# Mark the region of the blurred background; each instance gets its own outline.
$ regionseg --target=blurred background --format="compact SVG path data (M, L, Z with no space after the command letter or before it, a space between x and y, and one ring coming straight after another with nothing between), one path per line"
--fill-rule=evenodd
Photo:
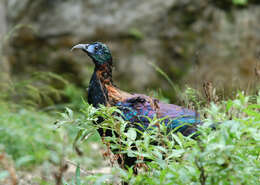
M204 97L203 84L215 88L217 93L224 99L232 97L240 90L255 94L260 86L260 0L254 0L79 0L0 0L0 151L7 156L0 155L0 183L7 181L1 181L11 173L7 164L12 164L17 171L17 176L27 184L32 181L36 184L47 184L49 178L58 185L63 173L63 169L74 173L76 163L80 163L84 168L106 173L111 171L104 171L108 165L103 159L101 154L102 146L97 134L90 138L77 153L72 148L72 143L77 132L76 128L62 129L57 132L53 130L55 120L60 119L56 112L63 111L66 106L77 112L82 107L82 97L86 98L86 91L94 66L86 54L80 51L70 52L71 47L79 43L86 43L101 41L108 45L112 53L114 61L114 82L122 89L129 92L146 93L157 97L164 98L172 103L183 104L179 99L189 87L193 88Z
M93 66L88 57L82 52L71 52L70 48L75 44L99 41L106 43L111 49L114 60L114 78L117 85L125 90L135 92L143 92L160 88L165 96L172 98L175 96L167 81L148 63L153 63L168 75L172 81L182 89L186 85L198 89L202 89L202 85L205 81L212 82L213 86L228 96L234 88L248 90L255 86L256 74L260 69L260 2L256 0L163 0L137 0L126 1L118 0L90 0L86 1L80 0L10 0L6 1L1 0L0 9L0 29L2 53L3 56L0 61L1 80L19 80L28 78L32 72L52 72L60 75L82 89L86 89L92 73Z

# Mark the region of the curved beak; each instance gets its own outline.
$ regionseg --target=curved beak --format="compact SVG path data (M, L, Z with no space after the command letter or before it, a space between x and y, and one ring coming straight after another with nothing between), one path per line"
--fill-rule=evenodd
M74 46L71 48L71 52L72 51L75 49L81 49L85 51L87 51L87 49L89 45L90 44L78 44Z

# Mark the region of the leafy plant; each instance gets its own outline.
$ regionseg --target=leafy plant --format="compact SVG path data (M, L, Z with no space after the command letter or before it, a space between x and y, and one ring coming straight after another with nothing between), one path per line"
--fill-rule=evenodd
M74 124L78 129L78 134L74 143L83 142L96 128L111 129L119 135L102 139L105 144L109 143L107 150L112 164L116 163L109 150L118 151L115 155L125 154L139 158L135 167L139 169L138 175L134 175L132 167L127 170L114 166L112 175L100 174L89 175L84 178L83 182L96 184L107 183L116 183L115 179L134 184L231 184L252 184L258 181L258 176L260 167L259 156L259 150L260 146L259 142L260 116L260 93L254 98L255 102L250 102L250 97L246 96L242 93L238 93L237 99L219 102L218 104L213 103L208 107L203 108L199 111L206 114L208 118L204 120L204 125L198 128L199 136L197 141L189 137L184 137L180 133L168 132L166 127L162 125L159 127L154 125L163 120L154 118L150 120L150 125L146 131L142 132L133 125L123 120L118 110L114 107L107 107L101 106L98 110L86 103L82 111L82 117L74 120L72 110L67 109L66 113L62 113L63 119L58 122L60 126L66 124ZM92 124L101 116L104 118L104 122L99 125ZM221 122L214 131L208 126L217 122Z
M139 29L135 28L131 28L128 33L130 37L131 37L137 40L142 40L144 37L144 35Z
M71 177L66 175L68 174L65 167L69 164L68 161L75 161L75 163L79 163L88 169L91 168L97 168L102 165L101 154L92 153L93 149L92 148L93 143L97 145L97 137L93 137L86 142L84 144L81 148L83 152L81 156L74 151L72 147L73 145L73 140L77 133L77 128L68 126L61 128L57 131L54 123L57 118L57 114L44 112L39 110L29 109L23 106L14 104L0 99L0 155L5 154L8 164L12 164L18 173L13 175L26 184L34 183L39 184L54 184L55 178L54 174L60 173L60 169L63 168L61 179L67 180ZM6 180L11 178L7 168L1 164L1 158L0 160L0 184L6 184Z
M232 3L236 5L247 5L248 1L249 0L232 0Z
M14 102L21 105L35 107L44 107L48 106L53 105L57 102L61 101L62 97L64 94L63 86L64 87L68 86L68 82L60 76L50 72L38 72L32 74L30 79L17 82L10 82L8 86L7 85L5 89L1 89L1 93L0 98L10 102ZM59 87L52 84L59 84Z

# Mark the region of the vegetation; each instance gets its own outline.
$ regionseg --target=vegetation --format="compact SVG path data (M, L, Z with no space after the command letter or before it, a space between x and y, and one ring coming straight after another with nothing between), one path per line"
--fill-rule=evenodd
M199 139L196 141L188 137L184 137L180 134L176 134L172 132L168 133L166 126L154 127L160 120L157 119L151 120L151 125L147 131L143 133L134 128L125 128L130 124L123 121L121 117L113 116L114 112L119 112L114 108L109 108L103 107L96 109L86 103L83 109L83 118L75 119L71 110L67 109L66 114L62 114L63 120L58 123L60 125L67 123L76 125L78 129L78 134L75 140L75 144L98 127L113 129L121 137L104 138L104 143L110 143L110 147L114 149L118 149L118 156L113 156L107 147L107 153L111 163L116 163L115 159L123 153L139 158L137 166L140 172L136 177L133 173L133 169L124 170L118 167L114 167L111 175L94 174L83 178L81 184L85 184L91 182L94 184L106 183L113 184L119 181L123 181L132 184L231 184L253 184L259 181L258 175L260 170L259 153L260 146L259 141L260 115L259 111L260 107L260 94L257 96L246 96L239 92L235 100L222 101L216 104L212 103L207 107L200 110L200 113L208 115L204 125L199 128ZM98 116L104 117L105 121L101 126L93 125ZM209 124L221 122L213 132L209 127ZM144 158L152 160L149 162L145 161ZM155 141L158 144L154 145Z
M69 99L68 103L55 106L49 100L50 105L44 108L38 105L46 101L25 103L28 101L11 101L20 92L25 92L23 87L28 87L21 82L19 88L6 94L1 93L0 110L0 117L1 123L0 130L0 148L1 152L0 159L0 183L19 181L20 184L36 183L41 184L112 184L123 182L131 184L220 184L252 184L259 181L258 177L260 166L259 159L260 93L251 96L238 92L236 98L220 101L214 94L206 99L193 89L187 88L183 97L187 105L198 109L205 123L199 130L200 135L196 141L190 137L185 137L178 133L168 132L164 125L159 128L154 126L159 120L154 118L149 129L143 133L131 126L119 116L120 112L114 107L107 108L103 107L96 109L84 101L82 92L67 82L63 90L58 91L60 96ZM138 175L134 175L133 169L121 169L117 164L115 159L123 153L138 157ZM96 131L97 127L109 128L118 133L120 137L103 138L103 145ZM106 117L105 121L100 125L93 125L98 116ZM221 122L214 131L207 126L217 122ZM113 156L108 146L114 149L118 149L118 153ZM30 96L23 96L24 100L28 98L35 100ZM65 113L57 113L66 108ZM105 158L107 160L102 159L102 153ZM52 93L46 93L51 97ZM156 140L157 144L153 145Z
M29 184L33 183L40 184L59 184L63 178L68 180L79 162L85 169L99 169L105 165L100 152L101 148L97 135L92 136L87 143L81 146L82 153L77 153L73 150L72 143L77 133L77 129L72 126L68 126L57 130L57 126L54 124L58 117L58 111L66 106L78 111L81 100L81 91L73 86L68 84L61 92L56 90L60 98L65 97L69 98L69 103L54 106L53 101L46 101L52 97L53 87L48 91L47 85L43 86L39 89L34 85L28 82L13 83L13 85L1 92L0 105L0 184L4 184L12 182L14 184L19 181L19 184ZM41 93L45 95L36 101L33 97ZM26 90L28 87L33 87L34 91ZM43 108L42 105L49 103L49 105ZM20 95L18 100L15 99Z

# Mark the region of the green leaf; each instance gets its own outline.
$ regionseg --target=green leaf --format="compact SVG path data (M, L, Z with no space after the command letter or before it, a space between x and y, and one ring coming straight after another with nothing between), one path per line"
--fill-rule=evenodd
M23 157L22 157L16 160L16 166L19 167L26 164L27 163L28 163L34 160L34 157L30 155L28 155Z
M180 148L184 147L182 145L182 143L180 139L177 135L173 134L172 136L177 143L182 147Z
M225 163L225 159L221 157L222 158L218 158L216 161L218 165L223 165Z
M73 111L67 107L66 108L66 112L68 113L68 117L71 119L73 119Z
M248 0L232 0L233 4L238 5L247 5L248 4Z
M178 149L180 150L172 150L172 153L166 158L167 160L173 158L179 157L186 151L182 149Z
M129 35L133 37L138 40L140 40L144 38L144 37L143 33L138 29L136 28L131 28L129 31Z
M226 112L228 112L232 106L233 105L233 101L232 100L228 100L226 104Z
M136 132L137 131L133 128L130 128L127 132L127 134L126 134L129 139L131 140L135 140L137 135Z
M80 129L78 132L76 137L75 138L73 143L73 147L75 147L77 142L81 137L84 131L84 129Z
M78 164L76 170L75 175L75 179L76 185L81 185L80 172L80 164Z

